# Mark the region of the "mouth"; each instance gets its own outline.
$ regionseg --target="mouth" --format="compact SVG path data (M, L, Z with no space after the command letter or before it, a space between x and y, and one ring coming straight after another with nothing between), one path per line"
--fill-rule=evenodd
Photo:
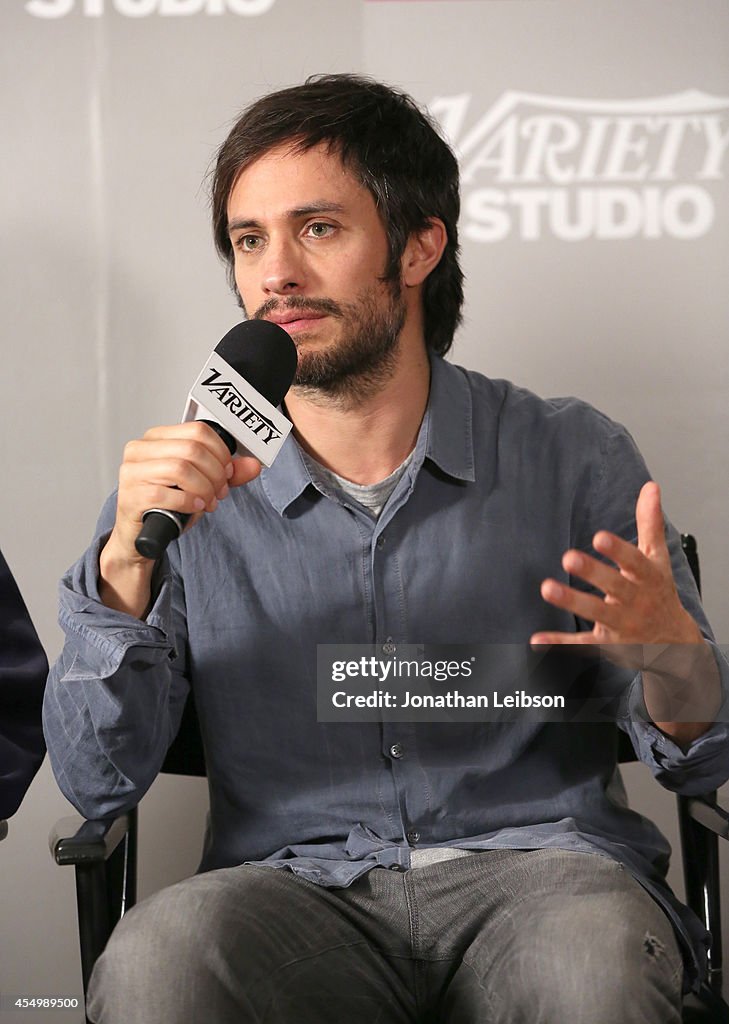
M275 314L266 318L277 324L290 334L296 334L305 332L314 328L316 324L326 317L326 314L321 314L305 311L296 311L292 310L277 315Z

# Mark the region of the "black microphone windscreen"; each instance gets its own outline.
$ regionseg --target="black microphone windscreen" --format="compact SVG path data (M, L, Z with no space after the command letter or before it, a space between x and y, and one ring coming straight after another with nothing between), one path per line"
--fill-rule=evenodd
M236 325L224 336L215 348L215 352L223 359L260 394L276 407L280 404L290 387L296 371L297 359L296 347L287 332L277 324L263 320L249 320Z

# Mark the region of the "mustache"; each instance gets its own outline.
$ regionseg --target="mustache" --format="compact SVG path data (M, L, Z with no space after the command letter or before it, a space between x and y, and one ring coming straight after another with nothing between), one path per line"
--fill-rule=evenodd
M344 316L342 306L328 298L315 299L298 296L291 296L284 300L273 298L265 301L253 314L253 319L263 319L274 313L279 313L293 310L340 317Z

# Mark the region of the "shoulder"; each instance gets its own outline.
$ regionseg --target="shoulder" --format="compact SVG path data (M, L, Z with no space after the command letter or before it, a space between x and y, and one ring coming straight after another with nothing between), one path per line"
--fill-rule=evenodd
M587 402L574 396L543 398L532 391L507 380L490 378L475 371L452 365L445 372L451 379L451 391L465 393L470 411L470 441L477 473L487 489L500 486L517 500L525 502L538 493L541 503L556 507L580 507L587 522L594 507L602 524L615 521L604 514L604 504L618 501L632 511L639 488L649 477L648 469L632 437L624 426Z
M543 397L506 379L490 378L476 371L453 365L452 370L462 375L468 385L473 401L474 425L485 426L488 420L506 435L518 435L524 440L531 437L542 442L555 439L569 446L585 447L588 442L609 444L610 439L630 437L624 426L586 401L575 396Z

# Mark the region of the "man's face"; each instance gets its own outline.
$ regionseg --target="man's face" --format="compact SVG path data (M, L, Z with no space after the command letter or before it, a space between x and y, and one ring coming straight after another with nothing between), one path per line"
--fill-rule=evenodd
M296 343L299 358L295 384L316 388L333 395L354 395L366 393L387 377L393 368L406 312L399 282L383 282L388 253L386 234L371 194L344 167L339 157L319 147L298 154L285 144L260 157L241 174L230 194L228 205L229 231L235 257L235 280L246 316L277 321Z

